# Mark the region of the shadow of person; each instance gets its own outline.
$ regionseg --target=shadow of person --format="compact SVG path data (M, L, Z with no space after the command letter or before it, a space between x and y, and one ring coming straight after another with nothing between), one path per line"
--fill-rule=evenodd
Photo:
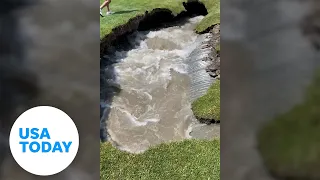
M123 11L117 11L112 14L125 14L135 12L139 10L125 10Z

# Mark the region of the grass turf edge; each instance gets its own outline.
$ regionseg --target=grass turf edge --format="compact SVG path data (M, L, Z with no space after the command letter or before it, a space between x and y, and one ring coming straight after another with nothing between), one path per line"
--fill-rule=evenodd
M101 154L100 157L100 179L149 179L186 179L184 180L203 179L220 180L220 140L217 139L213 140L198 140L192 139L181 141L161 144L153 147L141 154L131 154L126 152L120 151L112 146L110 143L102 143L100 149Z
M206 94L203 96L199 98L192 103L192 109L195 116L198 120L205 120L203 121L209 120L220 121L220 80L216 80L209 88Z
M208 11L208 13L204 18L197 26L195 29L196 33L202 33L206 32L211 29L214 25L219 24L220 24L220 0L200 0L206 7Z

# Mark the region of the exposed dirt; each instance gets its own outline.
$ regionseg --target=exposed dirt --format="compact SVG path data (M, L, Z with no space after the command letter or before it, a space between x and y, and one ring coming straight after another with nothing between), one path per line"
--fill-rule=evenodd
M220 50L216 47L220 46L220 25L218 24L214 26L213 27L210 31L211 36L212 35L210 43L212 50L211 54L209 55L209 59L211 62L211 64L207 67L207 71L209 74L211 76L218 79L220 78Z

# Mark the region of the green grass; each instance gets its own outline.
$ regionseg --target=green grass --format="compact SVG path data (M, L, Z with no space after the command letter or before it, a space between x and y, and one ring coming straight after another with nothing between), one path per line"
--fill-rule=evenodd
M203 96L198 99L192 103L192 109L194 113L194 115L198 118L209 119L220 120L220 80L217 80L208 90L208 92Z
M120 25L127 23L131 18L144 14L146 10L150 11L156 8L166 8L170 10L175 14L181 13L184 9L182 3L186 0L160 0L162 1L154 0L130 0L132 1L124 0L112 0L110 7L111 11L116 12L113 15L100 18L100 38L102 38L108 34L112 32L112 29ZM209 10L208 16L201 22L197 28L197 30L204 29L218 22L220 18L220 1L216 0L201 0L206 6ZM99 0L101 4L104 0ZM105 15L105 8L103 12Z
M208 15L206 15L204 19L198 24L195 30L197 31L195 32L202 32L206 30L208 28L215 24L219 24L220 22L220 0L202 0L201 3L202 1L205 5L208 11Z
M100 164L100 179L105 180L174 180L220 180L220 140L184 140L186 141L174 142L166 144L162 144L152 148L141 154L131 154L117 150L108 143L102 144L100 149L101 153Z
M290 177L300 177L300 179L313 179L309 177L318 177L316 179L320 179L320 173L319 169L320 165L320 73L319 71L312 85L308 88L304 102L296 106L286 113L279 116L274 120L266 125L261 131L259 135L259 148L265 162L270 171L279 176Z
M216 45L215 50L218 52L216 53L220 53L220 43Z

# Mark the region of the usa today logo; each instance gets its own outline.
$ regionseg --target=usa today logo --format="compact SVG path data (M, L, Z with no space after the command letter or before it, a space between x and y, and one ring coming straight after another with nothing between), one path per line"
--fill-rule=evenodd
M21 114L15 122L11 130L9 139L10 149L14 159L22 168L30 173L41 176L47 176L56 174L67 168L73 161L78 151L79 143L79 135L76 127L72 119L64 112L56 108L48 106L38 106L30 109Z

